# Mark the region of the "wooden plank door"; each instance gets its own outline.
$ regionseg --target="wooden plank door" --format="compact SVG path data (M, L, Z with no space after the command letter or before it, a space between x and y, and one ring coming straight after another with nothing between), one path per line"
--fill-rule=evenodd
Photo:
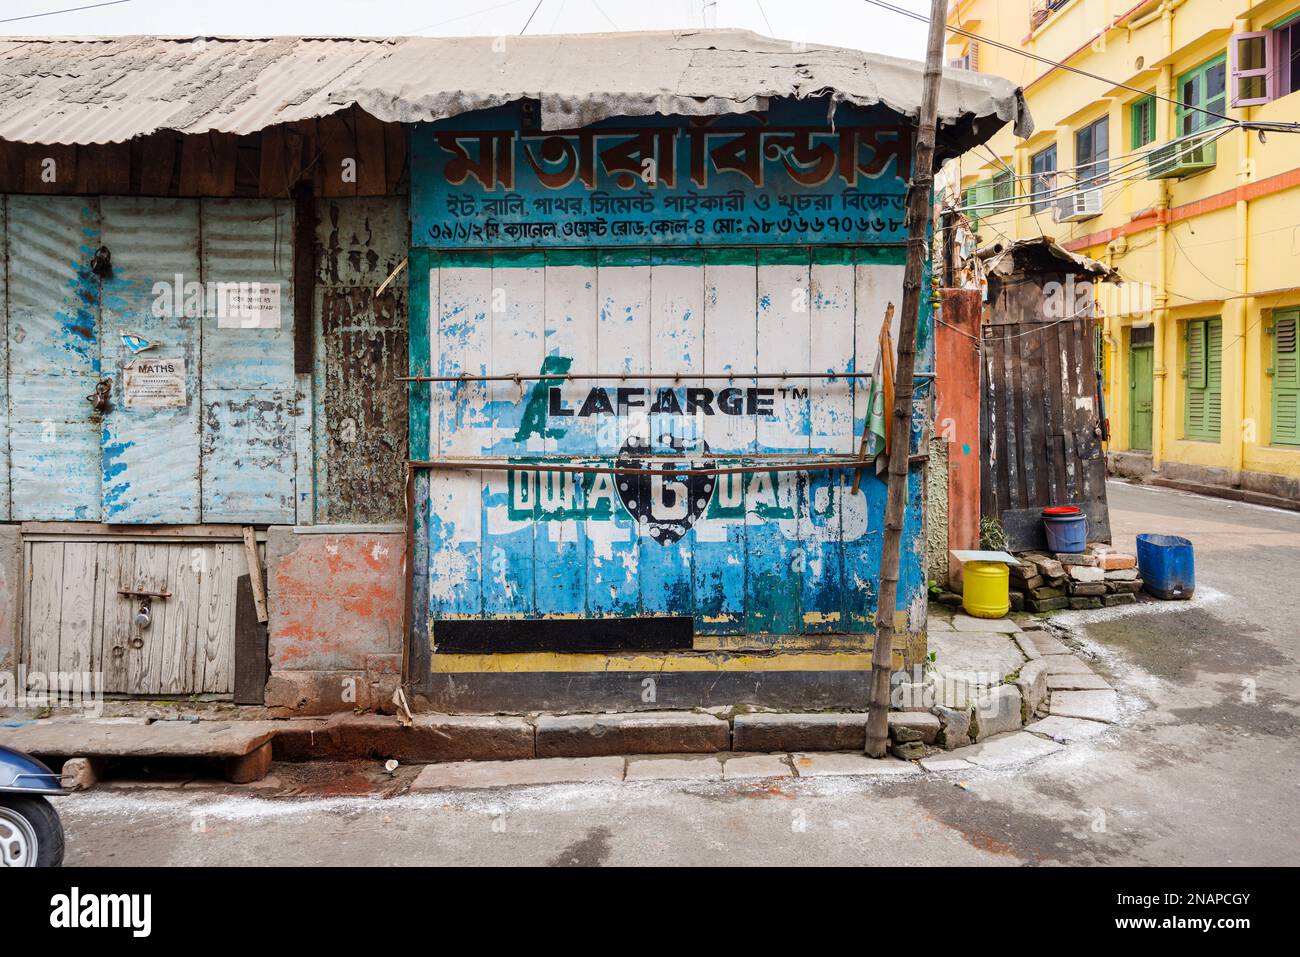
M162 543L82 540L42 541L28 541L24 550L26 566L22 659L30 671L48 675L102 673L103 692L140 695L227 694L232 693L236 577L244 567L240 543ZM121 590L171 592L169 597L150 602L150 624L143 628L136 620L140 600L119 594Z
M1130 449L1150 451L1152 446L1153 402L1153 347L1148 344L1132 344L1130 355Z

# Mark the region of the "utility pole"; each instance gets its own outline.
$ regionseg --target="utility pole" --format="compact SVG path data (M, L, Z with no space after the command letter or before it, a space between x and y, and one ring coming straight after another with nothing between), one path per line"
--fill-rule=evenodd
M946 0L932 0L921 106L914 154L915 164L907 198L908 240L895 374L892 442L889 451L888 481L872 668L871 699L866 731L865 753L871 757L884 758L887 746L894 622L909 468L917 332L928 231L931 220L937 104L941 81L947 5Z

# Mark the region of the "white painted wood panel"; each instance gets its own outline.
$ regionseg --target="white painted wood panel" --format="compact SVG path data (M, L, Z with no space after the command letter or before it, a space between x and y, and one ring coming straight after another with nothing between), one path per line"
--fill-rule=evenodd
M757 288L758 298L757 323L758 362L760 372L809 372L811 315L809 303L809 268L807 264L773 264L761 263L758 268ZM809 449L810 381L807 377L760 381L759 389L775 388L771 416L759 416L757 423L757 443L759 451L804 453Z
M855 368L855 270L851 264L814 263L810 269L811 305L810 371L830 373L850 371ZM810 451L846 454L853 451L854 425L853 404L857 379L839 378L812 383L810 391Z

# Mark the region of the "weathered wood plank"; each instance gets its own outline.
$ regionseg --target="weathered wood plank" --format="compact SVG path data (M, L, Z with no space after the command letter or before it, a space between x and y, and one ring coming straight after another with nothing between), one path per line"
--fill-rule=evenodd
M801 578L803 559L798 540L798 472L760 472L748 476L745 499L746 521L746 598L747 632L753 634L798 634L801 617L800 601L802 592Z
M488 471L482 472L483 520L484 615L531 616L537 612L533 529L536 519L537 473ZM500 375L541 371L545 350L544 277L541 259L533 254L497 253L493 259L489 374ZM532 383L496 382L488 384L488 407L491 418L491 449L542 451L545 424L530 416L531 429L522 443L517 440L525 427L525 397L540 385Z
M490 356L488 318L492 297L492 275L490 255L485 254L448 254L439 272L439 295L437 334L432 344L434 368L439 376L483 375ZM439 438L437 448L440 455L478 455L491 444L491 423L487 408L488 391L484 382L435 382L431 387L432 412L437 417Z
M787 255L779 251L764 252L759 257L757 289L758 301L757 339L759 369L765 372L807 371L811 360L811 310L809 306L809 265L806 250ZM809 448L810 414L810 379L782 379L759 383L760 394L771 396L771 412L758 418L757 435L759 451L787 453L807 452Z
M544 282L544 320L546 356L556 371L590 374L596 371L598 318L596 260L594 252L547 252ZM577 454L595 452L598 448L598 417L580 415L584 400L594 383L588 380L569 383L548 382L547 387L553 396L558 388L565 413L549 416L544 448L547 453Z
M28 571L28 586L29 596L24 618L26 625L26 661L30 671L47 674L57 670L60 658L60 639L65 567L65 547L63 543L40 543L32 546Z
M196 670L196 685L200 669L202 674L201 690L206 693L229 694L233 687L235 608L235 583L245 564L241 545L223 543L214 546L209 566L201 580L200 589Z
M870 372L874 369L879 350L880 333L889 304L894 304L896 309L901 308L904 266L860 261L855 263L855 323L854 370L861 372ZM870 384L865 380L857 380L854 389L854 429L857 436L862 434L869 408Z
M586 522L587 570L586 601L589 615L632 617L641 613L640 566L640 543L634 522L619 498L617 476L593 475L584 477L590 519ZM597 278L599 301L596 361L599 371L633 374L630 383L636 383L635 374L650 370L651 266L640 257L616 252L602 252L598 261ZM608 382L615 415L604 422L598 446L607 454L619 451L630 436L650 437L648 403L629 392L619 393L628 383Z
M538 614L562 617L583 615L586 609L587 545L580 516L584 489L577 475L553 473L538 474L534 535L536 606ZM596 372L598 313L596 258L594 252L547 252L544 282L544 337L548 368L569 363L563 371ZM571 414L549 417L543 446L548 453L579 454L597 451L599 440L599 417L580 415L585 395L594 383L587 381L560 386L552 382L546 386L552 396L557 387Z
M194 680L199 609L200 570L207 561L206 549L183 545L166 546L168 571L166 576L173 596L166 600L169 604L165 629L162 633L163 648L160 670L160 689L162 693L187 694L198 690Z
M667 373L682 376L676 381L655 380L649 392L655 396L649 412L648 448L656 454L690 456L700 448L699 421L687 414L688 389L701 387L703 381L689 374L704 371L704 276L702 254L674 256L672 265L656 261L651 267L650 338L650 371L656 375ZM659 522L644 522L638 528L642 610L644 614L677 614L693 605L695 534L690 531L674 541L664 535ZM698 504L690 501L689 483L679 479L656 476L641 484L641 493L649 495L652 513L662 521L683 521Z
M101 683L104 670L103 657L103 644L105 628L105 613L106 595L110 590L109 584L110 570L109 565L110 545L106 542L93 542L92 546L95 550L95 585L93 599L89 659L87 669L101 675ZM114 580L110 589L115 593L117 585Z
M756 386L756 380L745 376L758 372L757 317L757 272L756 253L752 250L706 253L704 272L705 297L704 354L708 372L736 372L735 380L713 381L705 385L715 391L715 404L744 402L745 390ZM755 450L757 416L722 414L720 409L705 420L704 438L715 453L751 453ZM735 390L722 396L727 389Z
M161 672L168 615L180 613L171 603L171 599L155 599L151 604L151 625L145 629L133 624L127 654L128 692L135 694L157 694L161 692ZM132 590L161 592L169 590L167 545L138 545L136 552Z
M119 589L136 587L134 565L137 545L132 543L110 545L108 550L103 601L104 632L101 647L101 658L104 674L104 689L106 693L126 693L130 691L128 664L131 640L137 631L133 621L136 609L132 600L119 594Z
M268 630L266 625L258 621L254 598L249 576L243 575L237 579L236 589L233 687L235 704L262 705L265 700L265 687L269 671L268 650Z
M638 396L625 392L621 400L617 387L637 383L635 373L650 372L651 338L651 268L642 255L608 250L600 254L597 275L599 306L596 359L600 372L627 373L630 377L630 383L609 383L615 414L613 427L600 443L601 450L617 452L631 435L650 437L648 403Z
M59 622L57 671L71 674L91 671L94 615L94 600L96 592L96 547L95 543L69 542L63 546L63 584Z
M743 634L746 626L746 533L744 492L747 476L735 474L716 476L707 510L694 529L694 604L696 633L707 635ZM755 387L755 380L745 376L757 372L757 267L754 251L706 253L704 272L704 360L708 372L736 372L735 380L711 381L704 385L714 391L715 404L743 402L747 389ZM726 414L719 408L704 420L704 437L713 453L750 453L755 449L757 417ZM736 390L724 399L726 389Z
M265 623L269 618L267 604L266 587L254 531L251 527L246 527L243 534L244 555L247 572L250 576L259 622Z
M810 370L827 373L852 371L855 361L855 269L845 251L842 262L816 260L811 267L810 277L811 319ZM854 379L832 379L810 383L811 402L810 417L810 451L849 454L856 451L854 425Z

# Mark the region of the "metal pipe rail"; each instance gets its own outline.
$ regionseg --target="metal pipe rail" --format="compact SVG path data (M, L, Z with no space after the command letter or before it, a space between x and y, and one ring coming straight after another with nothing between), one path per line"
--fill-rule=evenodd
M446 383L512 381L518 383L526 381L588 381L592 380L651 381L718 380L762 380L812 378L832 380L837 379L872 379L873 373L846 372L714 373L683 372L677 373L649 373L621 372L617 373L552 373L473 375L467 374L436 376L413 376L395 377L395 381ZM915 379L934 379L934 373L916 373Z
M408 461L408 467L413 470L475 471L480 470L553 472L579 474L605 473L616 475L677 476L708 476L772 472L856 470L875 467L875 460L846 459L760 465L702 468L640 468L612 465L566 465L546 463L517 463L494 461L454 460L440 460ZM928 454L910 456L912 462L928 460ZM667 464L671 464L671 460L662 460Z

